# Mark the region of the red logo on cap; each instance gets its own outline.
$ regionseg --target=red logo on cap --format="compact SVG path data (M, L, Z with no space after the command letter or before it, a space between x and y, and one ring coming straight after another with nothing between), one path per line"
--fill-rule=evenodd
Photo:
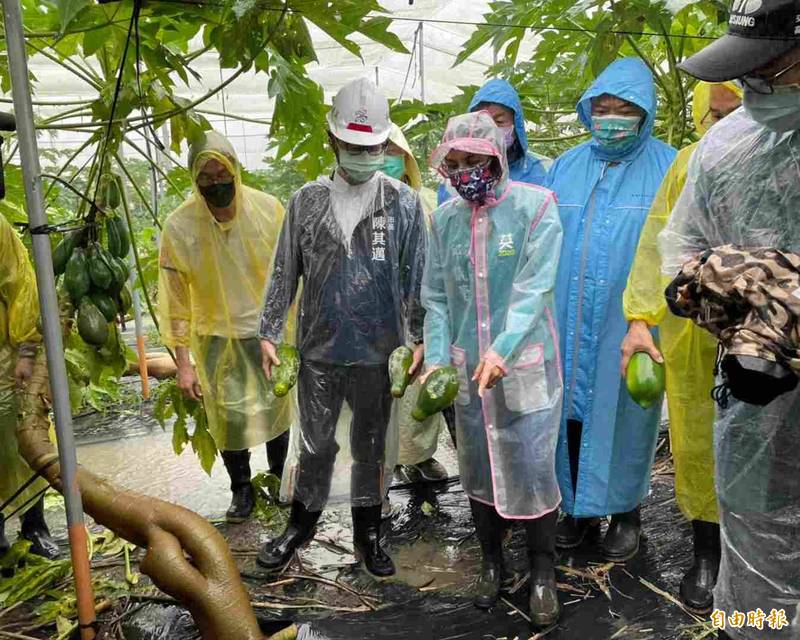
M373 128L369 125L357 123L353 122L348 123L346 129L350 130L368 133L373 133Z

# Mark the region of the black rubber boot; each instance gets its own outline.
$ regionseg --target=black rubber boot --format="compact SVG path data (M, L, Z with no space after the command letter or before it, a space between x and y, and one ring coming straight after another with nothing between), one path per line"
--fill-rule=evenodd
M694 549L694 563L684 577L680 585L680 598L689 610L700 615L708 614L713 608L713 589L716 583L719 568L721 552L720 529L718 524L695 520L692 521Z
M599 518L575 518L568 514L564 513L558 522L556 532L556 546L560 549L572 549L581 545L586 538L595 539L599 536L600 530L600 522Z
M640 511L638 507L629 512L612 515L611 521L602 546L602 553L607 560L617 562L625 561L633 557L638 553L640 540L641 524Z
M537 628L544 628L555 624L561 615L561 606L558 599L555 572L556 548L555 544L558 515L557 510L538 519L526 521L527 541L530 566L530 588L529 615L533 626Z
M357 558L364 563L365 568L372 574L378 577L386 577L395 574L395 567L391 558L380 545L381 505L366 507L355 507L351 509L353 525L353 534L354 548Z
M504 531L504 526L502 520L493 507L470 499L471 507L477 535L480 543L482 554L481 572L475 587L474 605L482 609L488 609L495 605L499 597L502 580L502 543Z
M250 453L247 449L237 451L221 451L223 461L231 481L232 500L225 519L230 523L240 523L246 521L253 511L255 504L255 494L251 484Z
M44 496L42 495L34 504L31 508L22 515L21 522L20 537L31 542L30 553L52 560L56 559L61 555L59 547L52 538L44 518Z
M10 548L10 544L8 540L5 535L5 517L0 513L0 556L4 555L8 552Z
M313 537L315 527L321 515L321 511L308 511L304 504L298 501L293 501L291 509L290 520L283 534L277 538L266 543L260 550L256 560L258 565L268 569L281 568L289 562L296 550Z
M289 429L266 444L267 456L270 472L275 475L280 479L283 477L284 468L288 450L289 442Z

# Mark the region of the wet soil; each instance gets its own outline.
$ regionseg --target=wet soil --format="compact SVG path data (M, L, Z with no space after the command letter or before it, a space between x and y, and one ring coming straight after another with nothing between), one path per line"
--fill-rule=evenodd
M523 531L512 528L506 546L506 563L510 577L503 601L490 611L480 611L471 604L470 589L479 569L480 557L466 497L458 482L454 451L443 433L438 457L454 478L439 485L398 485L389 492L394 512L383 528L387 547L399 570L393 579L378 581L364 572L353 558L349 507L333 504L322 518L317 535L282 574L264 574L254 562L258 547L281 530L284 519L280 514L267 525L257 521L231 526L221 521L229 500L225 471L219 463L210 477L203 473L190 450L177 458L172 452L170 438L152 419L145 403L142 412L88 416L75 421L81 463L121 485L190 507L214 521L229 541L260 617L275 628L294 620L300 628L299 638L307 640L379 639L449 640L537 638L524 617L527 611L526 563ZM670 639L690 636L688 628L697 622L658 590L675 595L682 574L691 562L690 528L676 508L667 442L662 442L654 472L652 491L642 508L644 538L638 555L626 563L608 566L599 554L596 540L561 556L558 578L564 614L556 629L545 630L547 639ZM181 609L150 603L146 599L124 604L129 613L118 627L131 640L192 640L199 637ZM50 510L47 519L63 541L63 513ZM253 451L254 473L267 467L263 451Z

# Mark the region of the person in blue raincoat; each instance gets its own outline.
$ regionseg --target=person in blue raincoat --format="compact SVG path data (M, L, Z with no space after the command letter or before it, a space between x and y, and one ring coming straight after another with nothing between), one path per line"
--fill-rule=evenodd
M601 549L607 559L621 561L638 552L640 531L639 505L649 489L649 477L657 439L661 403L645 411L631 399L619 372L620 351L627 329L621 301L641 233L653 199L677 151L652 137L657 101L653 77L641 59L627 58L612 63L585 93L576 107L580 119L593 138L560 156L551 168L546 185L555 192L565 235L556 289L561 346L565 361L564 411L557 455L557 470L563 501L557 541L560 548L577 548L589 534L597 536L601 517L613 516Z
M548 168L551 162L549 158L535 154L529 150L523 111L519 96L511 84L502 79L492 79L485 83L474 95L469 106L469 112L487 110L503 133L510 179L519 182L541 185L545 182ZM439 186L438 201L440 205L457 195L451 185L446 181Z
M560 616L554 570L557 512L560 496L555 473L555 456L561 415L562 379L554 314L554 287L562 235L555 198L546 188L509 181L503 134L489 113L481 111L450 118L442 143L431 155L431 164L449 179L460 195L433 212L421 296L426 312L424 329L426 373L448 364L457 368L460 390L455 402L459 465L462 485L469 497L484 560L474 599L477 606L488 609L497 601L501 582L503 523L516 519L525 521L531 570L530 617L535 626L549 626Z

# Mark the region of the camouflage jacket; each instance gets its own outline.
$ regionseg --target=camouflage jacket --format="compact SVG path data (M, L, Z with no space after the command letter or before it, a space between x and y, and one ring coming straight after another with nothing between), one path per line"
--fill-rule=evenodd
M671 311L675 314L690 319L719 338L722 345L729 355L754 357L782 364L800 377L800 255L769 248L741 249L730 244L708 250L686 263L665 292Z

